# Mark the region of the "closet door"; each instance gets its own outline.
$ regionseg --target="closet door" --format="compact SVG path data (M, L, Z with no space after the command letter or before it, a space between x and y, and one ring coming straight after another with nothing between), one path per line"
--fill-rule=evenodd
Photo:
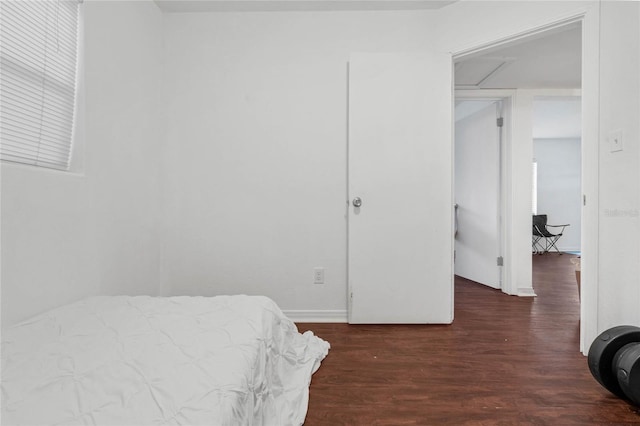
M348 211L348 247L349 323L450 323L453 318L453 284L452 113L452 64L450 54L428 53L376 54L352 54L349 67Z

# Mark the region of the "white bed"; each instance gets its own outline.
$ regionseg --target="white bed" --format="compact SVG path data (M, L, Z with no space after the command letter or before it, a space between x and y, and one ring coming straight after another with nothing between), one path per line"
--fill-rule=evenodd
M311 377L329 351L329 344L309 332L300 335L295 326L269 298L256 296L181 297L160 298L116 296L92 298L56 309L4 330L2 336L2 424L11 425L209 425L266 425L281 426L302 424L306 415Z

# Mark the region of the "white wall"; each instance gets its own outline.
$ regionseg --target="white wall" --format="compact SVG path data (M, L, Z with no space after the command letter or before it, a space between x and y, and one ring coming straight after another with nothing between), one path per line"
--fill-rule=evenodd
M272 297L284 310L331 311L346 320L347 74L348 54L359 51L370 52L420 51L431 39L428 12L408 12L234 13L175 14L165 15L167 135L165 158L166 183L163 288L164 294L187 294L260 293ZM312 271L315 266L326 267L325 285L314 285Z
M637 279L640 275L639 223L640 213L639 188L640 97L635 95L639 92L640 58L637 54L640 48L640 21L639 14L640 4L636 2L603 2L601 19L600 140L599 148L600 168L600 227L599 231L600 247L600 268L598 292L599 298L598 310L599 328L602 330L615 325L626 324L640 325L640 286ZM621 129L623 136L623 151L611 152L607 141L611 132Z
M581 180L581 140L577 138L562 138L560 139L534 139L534 157L537 163L538 178L537 183L538 214L547 214L549 224L554 225L569 224L558 241L557 246L560 251L578 251L581 247L581 209L582 203ZM552 233L559 232L560 228L549 228Z
M159 115L162 108L160 89L162 58L162 14L153 1L110 1L88 2L86 6L86 106L87 176L94 188L91 201L95 216L96 240L100 260L98 274L102 292L110 294L156 294L158 287L160 248L159 212L160 208L160 166L163 132Z
M2 181L2 278L2 326L8 325L50 308L75 300L83 296L97 293L100 289L96 277L98 258L94 242L96 230L92 219L90 198L92 193L86 177L11 165L2 163Z
M545 90L546 93L555 93L555 96L542 96L534 98L533 111L533 139L552 139L581 138L582 134L582 119L581 106L582 100L580 96L568 97L562 96L562 93L566 93L566 90ZM580 88L576 86L576 90L579 94Z
M160 106L157 97L161 47L161 14L153 2L90 2L84 2L85 24L85 66L86 110L84 114L83 162L78 173L65 173L2 163L2 322L4 326L51 308L89 295L123 293L156 293L159 264L158 212L159 208L159 136L157 111Z

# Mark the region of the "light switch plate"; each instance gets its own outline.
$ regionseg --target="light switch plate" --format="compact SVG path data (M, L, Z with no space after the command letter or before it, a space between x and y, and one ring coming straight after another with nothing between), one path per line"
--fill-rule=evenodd
M623 150L623 134L622 130L616 130L610 132L608 138L609 147L611 152L617 152Z

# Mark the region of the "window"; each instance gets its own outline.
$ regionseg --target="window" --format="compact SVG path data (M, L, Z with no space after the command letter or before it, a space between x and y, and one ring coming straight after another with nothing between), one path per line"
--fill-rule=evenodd
M0 89L2 96L0 107L0 156L2 160L68 171L72 145L76 99L79 0L54 0L22 1L1 1L0 50Z

